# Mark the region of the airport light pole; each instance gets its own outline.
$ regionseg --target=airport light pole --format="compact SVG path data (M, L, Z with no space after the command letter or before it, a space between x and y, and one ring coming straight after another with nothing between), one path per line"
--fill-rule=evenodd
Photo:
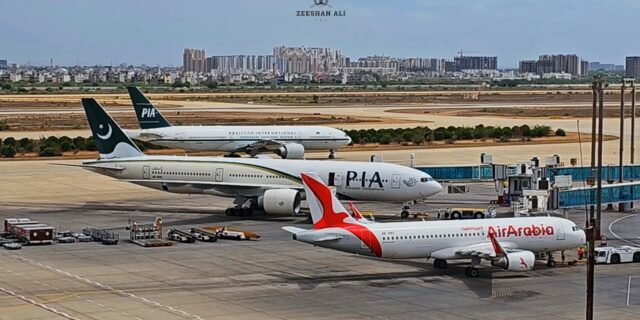
M635 160L635 128L636 108L635 104L636 102L635 79L629 79L629 83L631 91L631 126L630 149L630 163L633 164L635 163L634 158Z
M593 82L594 106L596 106L595 102L597 97L598 105L598 117L597 170L597 180L596 199L597 216L594 220L593 204L591 207L589 216L586 223L586 233L588 245L587 268L587 283L586 320L593 320L594 298L595 262L595 242L596 238L599 233L599 218L601 214L602 200L602 196L601 192L602 188L602 158L603 150L602 146L603 134L603 111L604 107L603 98L603 90L604 84L602 78L596 77ZM592 149L592 157L591 161L593 174L595 167L595 153ZM594 109L594 116L592 120L592 129L595 129L595 107ZM591 138L595 142L595 133Z
M622 79L621 89L620 94L620 126L619 149L619 181L621 184L624 180L624 163L623 165L624 157L624 123L625 101L625 79ZM624 202L619 203L619 211L624 211Z

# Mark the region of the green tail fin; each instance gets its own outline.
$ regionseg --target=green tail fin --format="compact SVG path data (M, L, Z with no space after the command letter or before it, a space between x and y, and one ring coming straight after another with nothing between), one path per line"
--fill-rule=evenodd
M127 87L130 97L134 107L139 124L142 129L149 129L172 126L161 114L157 109L137 87Z
M94 98L83 98L82 102L93 136L101 158L111 159L114 158L122 158L139 156L143 155L139 148L133 142L122 130L114 120L109 116L101 105Z

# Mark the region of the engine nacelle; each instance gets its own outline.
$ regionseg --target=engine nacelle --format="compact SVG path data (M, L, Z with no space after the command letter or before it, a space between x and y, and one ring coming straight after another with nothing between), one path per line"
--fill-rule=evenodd
M290 143L282 146L275 152L284 159L303 159L304 157L305 150L303 145L295 143Z
M507 253L507 255L496 259L492 261L492 266L500 267L506 270L513 271L528 271L532 270L535 262L535 256L532 252L526 251L520 251L518 252Z
M258 198L258 205L263 208L266 213L271 214L298 214L301 206L301 197L300 192L292 189L270 189L265 191L263 195Z

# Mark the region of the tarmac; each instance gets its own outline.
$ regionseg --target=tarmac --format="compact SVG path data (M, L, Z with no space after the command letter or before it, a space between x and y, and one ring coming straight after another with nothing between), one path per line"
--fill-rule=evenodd
M0 250L0 319L335 319L508 319L525 318L584 319L586 282L584 262L572 266L562 263L551 269L541 260L530 273L514 273L495 269L484 261L479 279L465 278L464 271L468 261L452 262L447 270L434 269L426 259L410 260L379 260L315 247L295 241L279 227L290 225L311 229L307 217L283 217L261 216L246 218L227 217L222 213L232 200L209 196L174 195L128 184L72 167L53 165L40 161L0 162L0 218L27 217L59 228L78 231L86 227L109 228L119 233L121 241L116 247L93 243L54 244L39 246L25 246L19 251ZM262 238L254 241L219 240L215 243L176 244L172 247L144 248L126 241L129 233L124 228L129 219L148 224L157 216L163 216L165 229L226 225L258 233ZM596 319L637 319L640 312L640 264L603 265L596 268ZM490 184L472 185L470 195L440 195L411 207L413 212L427 212L433 218L437 209L454 205L485 206L494 197ZM603 229L611 245L634 244L639 246L640 215L604 212ZM393 214L399 211L400 204L358 203L360 210ZM580 225L584 224L584 211L574 210L568 216ZM567 262L575 259L575 252L566 252Z

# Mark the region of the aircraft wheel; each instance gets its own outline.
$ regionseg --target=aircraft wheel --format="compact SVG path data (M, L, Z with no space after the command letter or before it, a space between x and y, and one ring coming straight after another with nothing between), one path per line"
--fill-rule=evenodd
M330 159L335 159L335 154L331 154L327 157Z
M446 269L447 267L447 261L442 259L435 259L434 262L434 267L437 268L442 269Z
M227 208L225 211L225 215L229 216L233 216L234 214L234 210L235 212L234 208Z
M479 269L478 269L474 267L467 267L465 270L465 274L467 277L474 278L478 277L479 273Z
M554 259L551 259L547 261L547 266L550 267L555 267L556 265L556 263Z
M409 217L409 212L405 210L403 210L400 215L401 217L401 218L405 219Z

